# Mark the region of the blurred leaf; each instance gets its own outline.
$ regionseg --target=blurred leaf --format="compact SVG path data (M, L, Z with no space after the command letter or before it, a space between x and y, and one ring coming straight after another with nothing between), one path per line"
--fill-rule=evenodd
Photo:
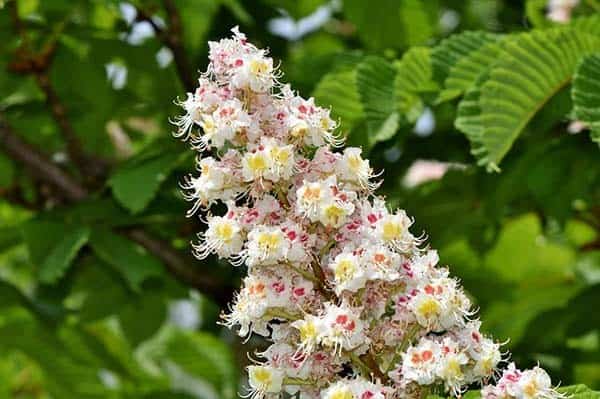
M399 11L401 24L403 31L402 39L404 44L409 46L422 45L426 43L433 35L435 30L435 26L429 13L435 14L435 9L431 1L426 8L427 1L418 0L405 0L400 2L401 6Z
M399 22L399 17L400 9L399 2L394 0L379 0L373 3L368 3L361 0L347 0L343 2L343 10L347 19L355 25L359 36L366 46L379 50L398 47L401 43L402 28Z
M205 36L211 25L213 18L217 11L220 5L220 1L210 0L176 0L175 3L178 9L183 28L184 44L189 51L192 57L197 56L199 51L206 46Z
M357 72L353 69L336 70L324 76L317 85L313 93L318 105L331 108L332 117L339 120L341 124L341 132L347 135L354 125L364 117L362 106L356 85L356 80Z
M48 254L41 266L39 272L39 277L41 282L52 284L62 277L69 267L80 249L87 243L90 232L89 228L83 227L72 230L60 237L56 237L57 242L53 249Z
M463 130L471 142L480 165L485 165L488 170L497 170L499 163L528 123L540 109L545 104L570 81L577 62L580 57L600 47L600 40L588 35L581 35L569 30L557 30L519 35L518 39L507 41L504 50L498 61L489 72L489 78L482 83L479 101L481 112L481 129Z
M124 278L133 291L139 291L141 287L142 282L148 278L155 276L161 276L163 272L161 263L155 258L146 252L144 248L123 237L102 229L93 229L90 239L90 244L98 256L103 260L115 268Z
M159 334L145 345L145 355L156 362L162 362L162 366L170 370L172 381L180 376L181 372L187 373L191 376L204 382L210 384L219 397L225 399L232 399L237 396L235 390L237 379L232 355L229 347L222 341L206 333L179 330L171 326L163 327Z
M587 386L579 384L581 385L576 385L563 387L559 388L559 392L570 397L574 399L596 399L600 398L600 392L591 390Z
M69 233L73 228L63 223L56 221L48 221L40 218L25 222L21 227L21 231L29 252L30 257L32 262L40 266L45 262L48 256L57 245L57 238L63 237Z
M405 52L401 60L395 63L397 71L394 83L394 93L397 100L399 112L410 122L414 122L423 113L423 102L420 95L422 92L435 91L438 85L432 80L432 70L430 56L430 49L423 47L414 47Z
M548 27L553 25L553 21L552 21L547 17L548 1L544 0L527 0L525 6L526 13L528 20L532 23L534 27L539 28Z
M148 158L144 153L142 160L133 159L127 164L123 166L110 178L109 183L116 198L121 204L134 213L142 211L154 197L160 186L181 160L189 155L186 153L178 154L171 151Z
M376 0L372 2L366 2L359 0L347 0L342 3L345 16L356 26L358 35L366 47L377 50L394 49L409 45L422 44L433 35L432 22L429 15L430 9L425 9L425 2L418 0L409 0L400 2L393 0ZM430 11L435 14L435 9Z
M2 171L0 174L0 188L6 188L12 185L15 177L15 166L12 160L2 153L0 153L0 171Z
M586 57L582 60L577 67L573 81L572 95L573 99L575 117L590 127L592 140L600 145L600 53Z
M393 84L396 76L396 70L390 63L379 57L372 56L367 58L357 66L357 87L363 107L366 120L368 136L368 143L371 147L378 142L388 140L395 134L398 129L400 121L400 116L397 110ZM365 152L371 148L365 148Z

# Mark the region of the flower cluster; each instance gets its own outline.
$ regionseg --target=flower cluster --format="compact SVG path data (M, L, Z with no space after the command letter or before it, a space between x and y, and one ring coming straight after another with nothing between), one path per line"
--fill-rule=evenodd
M200 154L197 174L188 177L183 185L187 199L193 203L190 213L203 212L208 226L193 245L195 255L201 260L213 254L249 271L223 323L238 330L240 336L261 335L272 344L248 370L249 398L278 398L285 392L306 399L370 399L415 398L445 392L458 396L473 384L487 384L500 375L499 366L504 362L499 343L483 335L468 297L446 268L438 266L437 252L422 248L422 239L410 233L412 221L403 210L389 211L383 198L375 195L377 175L358 148L340 149L342 142L328 110L317 106L312 98L306 100L278 81L278 71L268 53L250 44L236 28L232 38L210 43L208 71L201 76L197 90L181 103L186 113L176 120L178 136L190 142ZM485 398L552 398L557 396L542 369L520 372L511 365L495 386L484 387ZM219 208L221 217L212 213Z

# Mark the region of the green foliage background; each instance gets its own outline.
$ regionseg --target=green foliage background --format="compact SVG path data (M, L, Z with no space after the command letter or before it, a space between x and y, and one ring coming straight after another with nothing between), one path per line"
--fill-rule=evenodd
M289 82L305 96L313 95L320 105L330 106L350 144L362 146L377 170L385 170L383 191L391 205L405 208L416 220L415 231L425 230L442 259L461 280L480 308L484 330L505 341L522 368L541 363L561 385L581 383L600 390L600 42L600 1L581 1L570 24L558 25L545 19L545 1L451 0L349 0L329 2L318 0L136 0L128 3L110 0L4 0L0 12L0 398L233 398L241 390L246 349L263 345L257 340L244 347L234 335L215 324L243 273L213 259L201 262L190 259L188 242L203 225L197 220L185 218L186 205L178 192L178 181L193 168L193 154L171 137L170 119L180 113L172 100L183 97L207 62L207 41L225 37L236 24L259 46L269 47ZM297 39L287 40L270 32L268 22L285 14L296 21L320 10L332 13L322 25ZM436 160L453 164L443 178L408 187L404 182L408 168L418 159ZM575 119L588 127L575 135L566 128ZM569 391L597 398L580 386ZM157 60L158 53L171 53L171 60ZM423 113L431 116L425 130ZM140 38L139 28L151 34Z

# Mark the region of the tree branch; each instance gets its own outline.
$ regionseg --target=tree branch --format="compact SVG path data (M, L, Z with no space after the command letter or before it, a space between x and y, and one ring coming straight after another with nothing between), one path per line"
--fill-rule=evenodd
M177 8L172 0L163 0L163 5L167 15L167 27L163 28L157 25L150 14L137 7L137 20L148 22L152 27L155 33L165 46L171 50L177 73L182 84L187 92L194 92L196 85L196 79L190 65L183 43L183 29L179 12Z
M50 80L49 71L57 46L58 38L66 25L66 20L57 25L42 47L40 51L35 52L31 47L25 27L18 14L18 6L17 1L10 2L11 17L15 32L21 37L22 43L21 47L16 51L15 58L8 66L9 70L16 73L33 75L39 87L45 95L48 106L54 119L59 127L67 146L67 152L72 160L79 168L86 179L93 183L99 183L106 175L108 168L108 162L85 152L68 118L66 108L58 96Z
M48 157L20 138L12 129L0 112L0 140L1 148L12 158L26 166L35 177L52 185L60 190L59 194L68 202L78 202L88 198L89 193L83 186L51 161ZM194 269L193 262L174 249L170 244L153 236L138 226L121 231L124 235L137 242L162 261L166 269L177 279L183 283L197 289L208 296L221 305L226 304L231 298L233 291L233 287L224 287L217 281Z
M35 177L48 182L58 188L66 199L72 201L79 201L83 199L88 195L87 190L72 178L43 154L39 152L32 146L24 141L18 135L17 136L0 113L0 142L9 156L26 166Z

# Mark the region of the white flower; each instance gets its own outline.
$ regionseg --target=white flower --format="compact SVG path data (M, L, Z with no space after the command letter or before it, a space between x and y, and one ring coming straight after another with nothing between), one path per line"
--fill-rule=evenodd
M247 368L248 369L249 383L252 390L248 397L252 399L259 399L264 398L266 394L277 393L281 392L283 384L284 373L271 367L267 366L252 365Z
M385 399L387 391L384 387L379 384L374 383L363 378L360 377L352 379L342 379L331 385L321 393L321 399Z
M331 179L312 182L304 181L301 187L297 190L296 194L297 198L296 203L296 207L299 213L308 218L312 223L318 220L321 213L321 208L324 203L328 202L332 202L332 193L330 187L333 183L335 187L335 177L329 178Z
M343 155L339 162L338 172L341 180L345 180L354 183L363 189L372 190L376 189L379 184L370 182L371 178L375 177L369 163L369 160L366 160L361 157L362 150L359 148L349 147L344 150Z
M337 255L333 261L328 267L332 270L335 283L335 290L336 294L340 295L342 291L347 290L351 292L357 292L359 289L364 287L367 279L366 271L360 262L360 258L350 253L342 253Z
M320 337L320 342L325 346L332 348L334 353L340 354L343 349L349 351L355 349L364 344L368 343L368 339L365 333L366 328L365 321L360 318L360 310L356 308L351 307L345 303L339 306L329 303L325 303L325 313L323 317L323 321L324 329Z
M281 229L275 227L263 226L258 226L248 234L248 240L246 254L246 264L251 267L257 265L273 265L282 260L284 260L288 249L288 243Z
M272 165L273 160L269 151L263 147L252 152L245 153L242 162L242 172L244 180L247 182L264 178L271 173Z
M212 253L216 253L220 258L227 258L240 252L243 245L243 240L240 232L241 230L239 225L235 219L224 217L213 217L209 220L207 231L203 234L199 234L200 243L193 245L194 255L199 259L203 259Z
M423 338L417 346L411 347L402 355L402 374L407 380L416 382L421 385L428 385L434 383L436 376L436 370L441 354L441 349L439 344L429 339Z
M550 377L544 370L539 367L534 367L533 369L524 371L516 386L515 392L518 399L534 399L551 397L553 391L552 389Z
M461 389L465 382L465 374L463 368L469 361L469 357L459 349L457 343L446 337L441 344L441 356L436 369L436 375L443 380L447 388L452 391L456 396L460 395Z
M286 180L290 179L293 173L294 165L294 149L292 145L285 145L281 146L276 144L271 141L266 146L271 159L271 168L269 172L265 177L273 182L277 182L281 179Z
M292 322L291 326L298 330L300 337L298 349L301 353L310 354L315 350L320 341L320 337L324 334L324 326L321 318L308 314L303 319Z
M402 209L397 214L387 215L380 218L376 223L376 231L378 238L395 249L405 252L410 250L414 243L414 237L409 233L408 229L412 225L412 221Z
M347 381L341 380L330 386L321 393L321 399L356 399Z
M269 90L273 86L275 77L274 78L273 60L265 55L264 51L258 51L247 55L239 59L240 62L235 63L240 65L232 71L231 82L233 86L238 89L248 89L258 93L263 93Z

